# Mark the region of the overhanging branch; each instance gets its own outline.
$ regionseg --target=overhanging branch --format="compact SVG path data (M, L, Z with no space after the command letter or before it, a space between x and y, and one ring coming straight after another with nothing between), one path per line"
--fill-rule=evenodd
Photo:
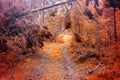
M66 4L71 3L77 0L71 0L73 1L69 1L60 3L46 7L42 8L39 8L31 10L31 12L35 12L44 10L57 6Z

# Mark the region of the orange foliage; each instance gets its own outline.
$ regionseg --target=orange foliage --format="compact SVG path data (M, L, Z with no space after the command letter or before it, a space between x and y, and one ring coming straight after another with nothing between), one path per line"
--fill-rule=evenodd
M104 78L100 78L94 75L90 75L90 77L89 75L87 80L106 80Z

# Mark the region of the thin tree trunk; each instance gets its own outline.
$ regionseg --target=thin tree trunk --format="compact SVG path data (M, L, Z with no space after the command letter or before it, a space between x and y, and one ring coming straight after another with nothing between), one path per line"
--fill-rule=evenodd
M117 41L117 35L116 22L116 8L114 8L114 37L116 43Z
M42 16L43 20L42 18L43 23L41 24L44 24L44 17L45 19L44 9L42 12L43 16L42 14L43 18ZM44 0L43 4L43 8L46 4L44 3L46 3L45 0Z

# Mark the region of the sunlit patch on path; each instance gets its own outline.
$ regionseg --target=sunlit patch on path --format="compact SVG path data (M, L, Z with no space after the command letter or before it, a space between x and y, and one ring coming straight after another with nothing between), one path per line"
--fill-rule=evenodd
M46 68L43 76L41 80L63 80L65 72L64 71L64 66L62 64L62 55L61 51L62 47L63 46L59 45L57 46L51 50L49 54L48 53L49 57L47 62L48 63L43 66Z

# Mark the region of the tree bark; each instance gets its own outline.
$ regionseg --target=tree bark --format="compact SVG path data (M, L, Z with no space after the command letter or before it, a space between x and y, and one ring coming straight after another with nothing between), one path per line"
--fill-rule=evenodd
M116 8L114 8L114 37L116 43L117 41L117 34L116 21Z

